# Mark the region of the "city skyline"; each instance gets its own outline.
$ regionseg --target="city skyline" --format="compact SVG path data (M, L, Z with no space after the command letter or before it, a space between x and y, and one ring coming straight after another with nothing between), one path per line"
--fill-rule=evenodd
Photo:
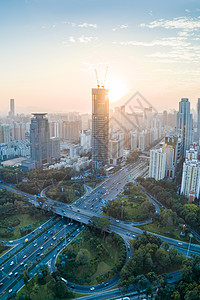
M110 105L128 93L129 95L139 91L155 106L160 110L172 108L178 110L178 103L183 96L189 98L194 109L199 95L198 77L199 71L197 67L200 57L199 35L200 21L200 9L197 1L169 1L161 6L157 5L157 1L117 1L110 0L110 2L85 0L68 1L58 0L60 1L13 0L12 3L5 1L0 2L1 37L2 41L1 52L1 114L7 114L9 107L8 103L9 99L14 98L16 102L16 113L22 112L29 113L38 111L57 112L70 111L91 112L91 89L97 86L95 71L97 69L99 80L104 82L105 70L108 65L108 72L105 87L109 89Z

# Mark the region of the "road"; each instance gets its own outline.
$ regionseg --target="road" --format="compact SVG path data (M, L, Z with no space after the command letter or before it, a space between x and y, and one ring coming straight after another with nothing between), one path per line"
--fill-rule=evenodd
M56 225L53 234L55 235L57 240L65 234L64 230L68 230L71 225L68 225L68 229L64 228L65 222L67 222L65 218L66 217L82 224L88 224L92 216L103 217L108 218L110 222L110 226L109 230L121 235L126 241L126 246L129 239L135 238L137 234L142 233L142 230L134 226L134 224L121 221L101 215L103 202L111 201L117 197L123 190L124 185L130 181L135 180L138 176L142 176L146 171L146 163L140 160L133 165L134 166L128 165L124 167L101 184L94 190L92 191L87 190L86 194L78 201L73 205L66 204L47 198L42 205L38 201L34 196L18 191L22 195L31 203L38 207L39 205L42 209L51 210L64 218L61 222ZM22 265L27 263L36 261L37 256L41 256L41 253L47 249L53 241L51 232L50 230L49 234L45 233L40 236L36 241L38 245L34 246L35 241L33 241L21 251L17 255L14 262L14 265L10 265L12 260L10 259L5 263L3 272L6 274L13 273L9 278L5 277L2 278L3 284L0 291L4 290L18 277L14 275L17 271L19 273L23 270ZM161 237L161 239L176 247L179 252L186 253L188 247L188 243L182 242L163 236L151 233ZM57 253L59 247L56 246L56 248L42 260L42 262L49 258L50 264L50 270L54 270L56 256L52 257ZM102 291L115 285L115 277L111 283L110 281L108 286L100 285L95 287L95 291ZM195 244L191 244L190 253L199 253L200 249L200 246ZM90 287L77 287L76 291L91 293ZM13 191L12 187L1 184L0 187ZM159 213L159 206L153 198L152 200L158 213ZM127 250L127 259L129 259L130 255ZM59 230L56 226L60 226L61 223L62 228ZM21 285L18 282L16 289ZM46 234L47 240L44 240ZM67 243L63 242L62 246ZM23 258L25 254L27 257ZM42 250L41 247L45 247Z

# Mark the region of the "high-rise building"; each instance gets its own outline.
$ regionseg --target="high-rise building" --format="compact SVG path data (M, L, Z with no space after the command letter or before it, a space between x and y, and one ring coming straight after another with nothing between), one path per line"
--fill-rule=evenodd
M10 126L7 124L3 124L1 125L0 126L0 144L3 143L9 143L11 139L10 132Z
M159 149L154 149L150 150L150 162L149 173L149 177L155 178L155 180L161 180L165 177L166 159L166 152L161 148Z
M163 117L162 115L163 119L163 126L167 126L168 124L168 114L166 110L163 111Z
M191 202L192 202L196 199L194 198L199 198L200 188L200 161L193 159L191 160L186 160L183 165L182 181L181 186L181 194L185 195L189 200Z
M31 119L30 132L31 157L32 161L34 161L35 165L36 168L41 167L43 164L52 162L51 161L51 154L50 133L48 119L44 116L46 116L46 113L35 113L33 118Z
M100 88L93 88L92 91L92 165L93 169L98 169L104 167L108 162L108 144L109 122L109 106L108 89Z
M11 118L14 117L15 113L14 99L10 99L10 110L9 115Z
M188 100L188 98L182 98L180 102L179 103L179 111L177 114L177 128L176 126L177 134L181 137L182 147L182 154L185 158L186 150L190 149L189 148L191 143L192 145L193 141L193 126L192 115L190 112L190 103Z
M200 141L200 98L198 98L197 109L197 132L198 144Z
M82 146L84 151L86 152L91 151L91 130L81 130L80 137L80 145Z

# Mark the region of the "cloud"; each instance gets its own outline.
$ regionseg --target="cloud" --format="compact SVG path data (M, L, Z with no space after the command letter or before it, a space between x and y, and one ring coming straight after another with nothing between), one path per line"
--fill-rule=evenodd
M97 28L97 24L88 23L86 22L79 24L72 22L70 23L69 24L73 27L88 28L95 28L96 29Z
M78 27L85 28L89 28L89 27L93 28L97 28L97 24L85 23L87 22L80 24L79 23Z
M79 42L84 43L88 43L94 40L97 40L97 37L87 36L82 35L82 36L78 38Z
M89 36L85 36L83 35L75 39L73 36L69 36L69 42L74 43L78 42L83 43L88 43L94 41L98 39L97 37Z
M125 45L126 47L127 45L138 46L150 47L159 46L169 46L173 47L180 46L185 47L190 45L190 43L183 41L187 38L183 37L170 37L168 38L163 38L159 40L155 40L148 42L139 41L135 41L117 42L113 42L113 44Z
M141 27L154 28L159 28L159 27L167 29L179 29L191 31L200 29L200 21L198 16L198 18L186 17L185 16L183 17L174 18L171 20L167 20L161 19L151 22L148 24L140 24Z
M75 43L76 41L74 37L72 36L69 37L69 42Z
M118 26L112 29L112 31L116 31L122 29L127 29L129 27L128 24L121 24L123 25L118 25Z

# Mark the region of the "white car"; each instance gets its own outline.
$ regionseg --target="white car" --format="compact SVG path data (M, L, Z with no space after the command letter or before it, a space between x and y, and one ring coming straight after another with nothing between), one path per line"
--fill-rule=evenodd
M10 266L13 266L14 265L14 261L11 261Z
M42 247L41 245L40 250L43 250L43 246Z
M26 259L27 257L27 255L25 255L24 254L23 259Z
M93 287L91 287L90 290L92 291L96 288Z
M34 246L35 248L37 245L37 243L35 243Z
M9 293L12 293L12 289L11 290L10 288Z
M13 272L11 272L7 275L12 276L13 274Z
M178 245L182 245L182 243L180 242L178 242Z

